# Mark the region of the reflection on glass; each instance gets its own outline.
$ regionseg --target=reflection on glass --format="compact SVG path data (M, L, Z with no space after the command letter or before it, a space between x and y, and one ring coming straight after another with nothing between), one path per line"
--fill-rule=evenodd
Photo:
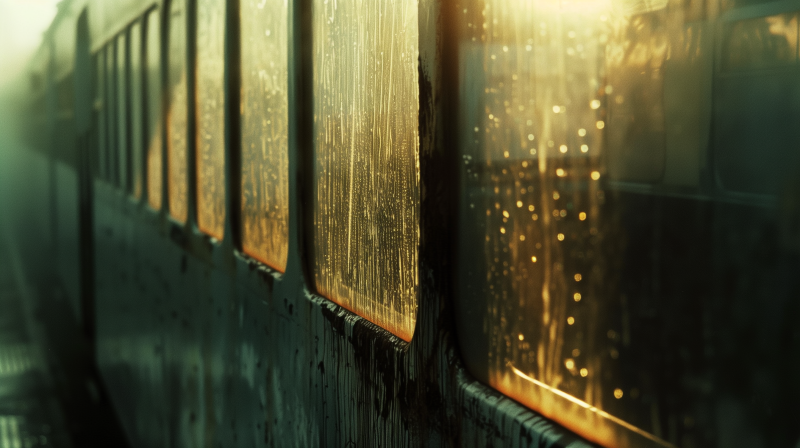
M750 194L775 194L788 187L797 174L800 163L800 128L796 124L800 118L800 86L798 82L798 12L794 12L740 20L726 23L723 42L722 73L715 87L717 93L715 108L717 112L714 120L718 181L725 189Z
M131 184L133 196L137 199L141 197L142 191L142 168L143 160L142 151L143 147L142 138L143 112L142 103L143 99L142 78L143 74L142 59L142 43L141 26L138 22L131 27L130 36L130 75L131 97L131 170L132 180Z
M161 80L159 11L152 11L147 17L146 67L147 103L147 184L148 203L155 210L161 209L162 203L162 145Z
M243 249L246 253L280 271L285 271L288 254L288 31L288 10L286 2L279 0L242 0L241 5L241 65L242 187L242 239Z
M418 6L415 0L391 0L340 2L314 0L313 5L314 64L315 181L314 194L314 270L317 289L323 295L407 340L411 339L416 319L419 185L417 165L418 141Z
M726 70L739 70L765 68L783 65L798 64L798 13L788 13L771 16L737 21L727 24L725 35L726 39L723 55L723 65Z
M709 44L713 22L684 23L680 11L627 5L638 14L628 15L617 3L487 0L461 3L459 136L462 155L457 318L461 348L471 372L492 386L593 441L609 447L715 447L796 446L800 433L796 426L800 388L790 379L800 361L800 335L794 322L800 317L798 301L800 258L800 187L797 181L800 109L783 104L800 104L800 81L795 74L764 73L736 78L742 87L781 78L784 101L764 86L755 96L734 88L727 73L713 70L714 47ZM767 153L790 165L794 178L783 171L769 197L743 197L716 184L735 147L731 140L713 140L707 128L712 122L716 133L731 133L748 142L749 171L729 174L732 179L745 175L770 183L768 176L754 168ZM768 136L757 130L765 119L775 123ZM702 123L688 126L687 115ZM688 177L672 171L693 170Z
M197 212L198 226L200 230L220 240L223 238L225 217L224 164L224 53L225 2L221 0L199 0L197 7L197 86Z
M187 51L186 38L186 14L184 2L180 0L170 1L169 24L168 82L169 86L169 102L167 114L167 140L169 212L172 217L182 223L186 222L188 215L187 137L188 97L187 75L186 64Z
M107 179L107 142L106 137L107 131L106 127L105 102L105 82L106 50L103 48L97 52L96 67L96 81L95 85L96 91L95 95L97 104L100 108L96 110L97 128L97 172L99 179Z
M664 104L664 65L667 55L667 11L663 10L632 16L622 16L615 20L609 33L610 40L606 50L609 57L606 61L608 84L612 86L611 100L607 104L609 126L607 130L609 156L607 160L608 174L613 180L648 182L660 181L664 173L666 158L666 146Z
M117 89L116 101L117 109L117 133L116 160L118 164L114 169L118 174L119 186L126 189L128 185L128 158L129 152L128 129L128 99L127 95L128 83L127 60L127 42L126 35L122 34L117 39L116 45L117 79L116 87Z

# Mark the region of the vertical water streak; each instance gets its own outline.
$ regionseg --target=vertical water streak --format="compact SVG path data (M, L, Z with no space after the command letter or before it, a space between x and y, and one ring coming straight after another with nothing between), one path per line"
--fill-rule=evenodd
M220 240L223 238L225 217L224 161L224 70L225 2L221 0L200 0L197 5L197 33L196 42L197 60L196 64L197 90L196 122L197 162L197 212L198 226L200 230Z
M149 12L147 17L146 57L147 113L146 129L147 133L147 190L148 204L155 210L160 210L162 205L162 184L163 180L162 153L162 123L161 72L160 29L159 10Z
M323 295L407 340L411 340L416 319L419 186L418 181L418 126L419 104L418 79L418 6L416 1L390 0L342 2L317 0L313 2L314 56L314 125L315 129L314 270L317 289Z
M186 7L183 0L173 0L170 4L169 19L168 70L169 104L167 114L167 145L169 209L171 217L181 223L185 223L188 217L187 129L188 109L188 92L186 63L187 59L186 26L187 26Z
M242 205L242 245L246 253L280 271L285 271L288 255L289 210L288 201L288 7L286 0L241 0L241 42Z

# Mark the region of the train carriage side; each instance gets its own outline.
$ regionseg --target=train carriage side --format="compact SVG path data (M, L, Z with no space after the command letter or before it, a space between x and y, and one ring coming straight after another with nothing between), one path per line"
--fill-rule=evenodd
M34 101L47 141L24 162L40 185L15 225L35 222L43 237L30 243L29 266L53 257L52 280L93 342L98 368L132 446L570 446L792 446L797 443L795 368L798 248L798 114L798 10L796 2L637 1L379 0L374 2L173 0L112 2L64 0L33 65L41 90Z

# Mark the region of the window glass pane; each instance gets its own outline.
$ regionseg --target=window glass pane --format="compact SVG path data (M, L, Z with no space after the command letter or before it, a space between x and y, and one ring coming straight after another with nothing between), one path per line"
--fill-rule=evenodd
M115 183L118 179L116 169L117 158L116 155L118 146L117 135L117 123L116 118L117 114L116 93L116 48L115 41L112 40L106 47L106 81L105 85L106 95L106 100L105 104L107 132L107 147L106 168L107 178L111 183Z
M796 177L800 166L800 128L796 125L800 119L800 85L797 81L799 75L797 62L798 14L794 12L778 15L742 20L727 25L723 47L723 73L716 85L715 130L715 150L719 180L725 189L737 192L774 195L782 189L790 179Z
M158 210L162 207L162 136L161 91L160 30L159 11L153 11L147 17L146 71L147 95L147 113L147 186L148 202L153 209Z
M612 101L607 102L608 120L607 137L609 141L607 162L608 176L614 180L633 182L657 182L663 177L666 159L666 144L664 106L664 65L667 55L667 30L666 13L662 11L621 18L609 32L607 71L608 83L613 88Z
M287 27L288 19L287 3L279 0L242 0L241 5L241 72L242 180L242 239L243 249L246 253L280 271L285 271L288 253L288 35Z
M411 339L414 329L417 305L417 279L419 182L417 166L418 148L418 5L416 0L389 0L338 2L315 0L313 4L315 165L314 206L314 270L317 289L323 295L407 340Z
M142 193L142 186L143 144L142 140L143 134L143 113L142 104L143 100L142 79L143 74L142 59L142 44L141 25L137 23L132 26L130 33L130 72L131 94L131 170L132 180L131 184L133 197L140 198Z
M187 140L188 94L186 60L187 56L186 33L186 13L185 6L182 0L174 0L170 2L169 23L168 81L169 85L169 103L167 115L168 147L168 187L170 215L178 221L182 223L186 222L188 213Z
M106 127L105 102L105 76L106 54L105 48L101 48L96 55L96 68L95 87L96 91L95 95L97 108L96 109L97 143L97 173L99 179L107 179L107 163L106 159L107 155L107 142L106 138L107 131Z
M225 2L221 0L199 0L197 8L197 91L197 212L198 226L200 230L220 240L223 238L225 216L224 129L224 54Z
M604 447L671 447L796 446L800 433L791 422L799 420L800 385L791 379L800 361L798 282L800 266L800 206L796 130L799 117L783 105L798 104L797 76L778 85L788 100L771 93L768 74L755 75L737 89L728 86L729 73L713 72L714 49L715 23L683 23L680 9L657 9L629 16L595 1L574 2L486 0L477 9L471 0L459 4L459 144L462 157L456 306L459 344L469 370L482 381ZM714 143L708 133L681 127L698 110L714 110L714 133L747 140L752 163L779 145L782 160L795 175L782 177L770 197L743 196L719 190L716 171L729 160L731 146ZM660 157L653 147L663 136L679 135L691 149L668 153L686 159L673 166L702 166L693 188L667 189L651 164ZM730 104L743 104L742 95L763 118L741 106L735 116ZM758 130L767 120L783 124L770 128L770 140ZM620 171L640 184L618 182ZM770 173L759 173L759 182L771 182ZM765 112L771 108L787 113L786 117ZM667 84L674 97L663 99ZM749 94L758 83L766 87Z
M124 189L128 189L128 160L129 156L128 113L128 102L127 91L128 87L127 58L127 42L126 35L123 34L117 38L117 69L116 73L117 77L117 82L116 86L117 90L116 102L117 108L117 148L116 155L118 164L116 170L118 174L119 186Z
M723 68L730 71L793 65L797 63L798 36L798 13L787 13L773 16L736 21L725 26L725 41L723 45Z

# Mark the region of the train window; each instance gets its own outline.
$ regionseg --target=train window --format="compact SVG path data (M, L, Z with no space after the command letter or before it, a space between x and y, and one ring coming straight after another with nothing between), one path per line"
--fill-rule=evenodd
M95 94L96 100L97 152L97 173L99 179L107 179L106 163L107 151L106 130L105 99L105 80L106 52L105 48L101 48L97 53L96 58Z
M140 198L142 193L143 157L143 82L142 43L141 24L137 22L130 29L130 65L131 131L131 183L132 193L135 198Z
M197 5L197 73L196 95L197 101L197 131L197 222L200 230L220 240L223 236L225 218L224 161L224 74L225 0L200 0Z
M147 142L147 195L149 205L156 210L162 209L162 181L163 177L162 164L162 125L161 72L160 29L159 10L148 13L146 21L146 57L145 61L147 100L147 118L146 122Z
M611 179L621 181L655 183L661 180L664 173L666 158L666 145L664 103L664 65L667 55L667 30L666 11L662 10L630 16L622 16L609 32L607 71L608 85L613 92L608 97L612 99L607 104L609 126L607 132L609 156L607 162L608 175Z
M794 12L770 16L737 21L727 24L724 35L723 68L730 71L766 68L798 64L798 13Z
M115 170L118 174L119 186L126 190L128 186L129 167L128 112L128 98L127 94L128 88L127 54L127 36L124 33L117 38L116 45L117 80L116 84L117 92L116 99L117 111L117 132L116 159L118 164Z
M241 28L241 91L242 185L242 248L244 252L280 271L285 271L288 254L288 67L288 8L286 2L246 0L241 2L240 18Z
M58 113L64 116L68 116L73 114L74 98L74 84L72 78L73 74L71 73L59 81L56 88L57 106Z
M115 169L117 161L115 148L117 148L117 123L116 118L117 114L116 95L116 46L113 40L106 47L106 68L105 99L106 127L107 131L106 135L107 141L106 165L107 180L114 184L117 180L117 173Z
M183 0L174 0L170 2L168 40L168 63L169 103L167 115L167 146L169 211L171 216L181 223L185 223L188 217L187 129L188 109L187 61L186 6Z
M419 205L418 152L418 5L416 0L380 0L372 2L334 2L315 0L313 4L314 118L315 157L314 178L314 247L313 268L317 290L323 295L407 340L413 336L417 310L418 209Z
M716 169L719 180L725 189L746 193L776 195L795 177L800 164L800 128L796 125L800 120L800 85L795 81L798 77L798 12L792 12L771 16L747 19L726 24L722 49L722 70L716 81L716 98L714 122L716 140L714 149L718 162Z
M456 319L460 349L469 370L482 381L593 441L609 447L661 447L796 446L798 435L800 387L791 380L799 361L800 341L794 334L800 307L796 298L800 260L800 185L795 178L777 190L777 202L760 198L664 193L611 181L610 170L633 151L652 151L653 135L663 132L664 101L656 97L665 57L692 47L692 58L714 60L713 47L701 43L697 30L666 10L623 17L595 2L567 2L486 0L476 10L468 0L459 4L459 142L461 152ZM782 104L777 91L799 105L796 74L768 96L766 86L750 97L745 88L714 86L714 110L725 110L734 96L745 95L761 113ZM735 138L747 138L750 160L760 158L772 141L756 141L747 135L765 121L752 114L730 120L724 130L715 123L715 134L736 131ZM633 100L645 111L631 118L643 129L631 129L622 114L612 118L613 106ZM705 96L686 94L678 98L684 110L711 108ZM754 77L747 88L768 81ZM656 178L655 168L639 179ZM770 128L780 136L795 131ZM780 123L798 123L797 114ZM695 147L706 151L709 139ZM701 66L686 63L684 72Z

